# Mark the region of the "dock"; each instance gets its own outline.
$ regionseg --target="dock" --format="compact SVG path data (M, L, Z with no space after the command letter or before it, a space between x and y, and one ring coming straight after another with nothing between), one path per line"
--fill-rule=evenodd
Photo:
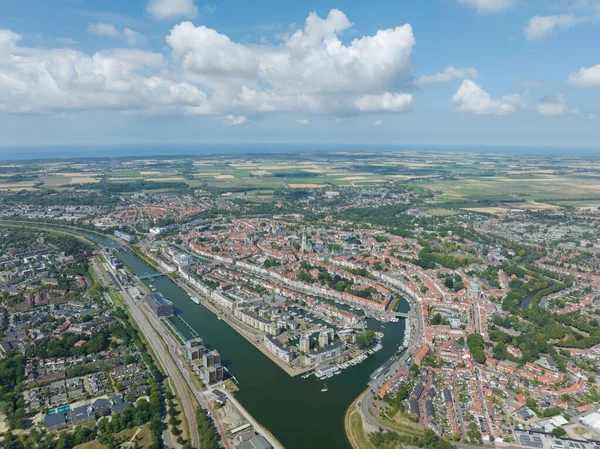
M199 338L200 336L189 323L188 324L182 316L176 313L173 315L181 320L188 329L190 333L190 335L194 338Z

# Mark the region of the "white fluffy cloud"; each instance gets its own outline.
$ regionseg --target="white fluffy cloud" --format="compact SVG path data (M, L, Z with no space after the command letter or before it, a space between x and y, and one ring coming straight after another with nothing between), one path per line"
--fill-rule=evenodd
M195 86L184 82L178 82L159 76L146 76L147 72L159 71L165 67L165 61L162 54L134 49L123 49L107 50L88 55L78 51L64 48L43 50L18 46L21 35L0 29L0 59L4 60L0 68L0 111L23 113L31 112L44 113L86 110L111 109L126 111L165 112L174 108L199 107L206 104L206 95Z
M529 20L528 24L525 30L526 37L530 40L541 40L549 36L560 28L569 28L581 22L584 20L571 14L566 15L535 16Z
M537 108L538 114L545 116L558 116L562 115L569 114L575 115L580 113L580 110L577 108L568 109L567 104L565 97L561 94L556 94L552 95L548 95L542 98L539 102Z
M556 116L565 114L567 111L567 106L563 94L558 94L556 95L551 95L543 97L538 104L537 110L540 115L547 116Z
M146 9L147 13L157 19L193 18L198 15L198 9L194 3L194 0L149 0Z
M305 119L297 119L296 122L298 125L308 125L310 123L309 120Z
M123 37L129 46L138 46L143 44L146 40L144 35L129 28L125 27L123 30Z
M277 45L265 44L247 45L233 41L227 36L204 26L195 26L187 21L174 27L166 39L172 50L172 57L180 64L189 79L194 79L213 90L213 99L219 108L236 107L244 114L299 110L314 113L349 114L380 111L399 112L405 109L410 98L395 90L409 87L413 69L409 58L416 42L410 24L378 31L373 35L354 39L346 46L338 37L352 25L343 12L334 9L323 19L315 13L309 14L303 27L294 32Z
M343 33L351 28L352 24L341 10L332 10L323 18L312 12L301 27L277 43L246 44L234 41L226 35L205 26L197 26L185 21L174 26L165 38L169 54L129 49L102 50L92 55L67 48L41 49L18 46L20 36L7 30L0 30L0 106L4 111L33 112L53 112L94 109L112 109L127 111L220 115L226 123L239 124L248 118L276 112L287 112L300 114L328 114L337 117L376 112L398 113L410 109L414 98L406 91L414 87L411 55L416 42L410 24L376 31L373 35L357 37L346 43L341 40ZM145 37L127 27L121 30L109 24L94 24L89 27L90 32L119 39L131 45L139 45ZM147 7L158 17L168 17L165 5L181 6L180 2L151 1Z
M356 101L356 106L359 111L364 112L401 112L405 111L412 106L413 98L411 94L397 94L395 95L387 92L382 95L367 95L363 96Z
M92 23L87 26L87 31L98 36L116 37L120 37L120 33L114 25L106 23Z
M88 25L87 30L94 35L102 37L109 37L123 40L130 46L139 46L145 42L145 38L142 34L127 27L125 27L121 33L114 25L106 23L102 23L92 23Z
M457 0L463 4L475 8L479 14L489 14L498 13L503 11L513 6L516 2L516 0Z
M224 117L228 124L235 126L240 125L247 123L247 119L245 116L233 115L229 114Z
M191 22L183 22L174 27L166 38L167 43L171 46L174 57L180 60L183 68L201 75L228 76L245 78L257 76L258 64L253 53L248 47L231 41L227 36L204 26L195 27Z
M416 79L415 82L416 85L423 85L433 83L441 83L455 80L474 79L478 78L478 73L476 69L472 68L456 68L452 66L447 66L444 71L431 75L426 75Z
M588 87L600 87L600 64L590 67L583 67L577 72L570 74L569 79L568 78L569 83L577 86Z
M464 80L460 87L454 96L453 101L459 110L469 112L480 115L505 115L514 113L523 103L521 96L518 94L507 95L497 100L492 99L491 97L482 87L471 80Z

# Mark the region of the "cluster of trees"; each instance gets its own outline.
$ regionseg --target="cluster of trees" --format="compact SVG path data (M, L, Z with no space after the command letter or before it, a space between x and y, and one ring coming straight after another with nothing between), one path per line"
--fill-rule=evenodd
M43 341L39 344L28 349L27 354L28 357L37 357L46 358L78 356L97 353L105 350L111 347L116 347L129 342L130 338L128 333L125 328L119 324L112 324L106 329L94 333L88 341L83 346L74 346L81 339L80 335L69 335L59 339Z
M38 206L77 206L81 205L92 206L115 206L117 201L109 196L99 195L95 192L92 194L59 191L52 189L37 192L24 190L14 194L3 195L3 202L10 204L16 204L20 203Z
M281 264L278 262L273 258L269 258L265 260L264 265L263 263L264 268L268 268L266 269L273 267L278 266Z
M169 392L167 392L167 398L169 399L168 404L169 425L171 426L171 433L177 437L177 441L179 444L183 444L183 438L181 435L182 432L177 426L182 422L176 418L180 412L175 409L175 404L172 400L174 396Z
M467 338L467 345L471 354L473 358L477 363L484 364L486 360L484 349L484 342L483 337L479 334L470 334Z
M75 184L74 187L80 190L98 190L107 194L112 194L128 192L138 192L146 190L157 190L161 189L178 190L185 190L189 188L188 184L184 182L149 181L143 180L130 182L123 182L113 183L104 181L91 184Z
M152 438L151 449L161 449L165 448L162 437L163 425L161 418L163 411L162 393L159 383L154 380L150 380L150 393L148 401L142 399L137 402L135 408L129 407L119 414L112 416L110 421L106 418L101 419L98 424L98 429L100 433L98 439L100 443L111 449L117 449L121 445L114 439L114 434L126 429L130 429L148 422Z
M34 448L41 449L72 449L77 446L93 440L97 438L97 429L83 426L78 426L71 432L66 431L59 434L57 439L54 434L49 434L42 432L35 428L31 429L28 435L22 433L21 438L16 434L12 432L7 432L4 436L4 447L7 449L30 449Z
M487 281L488 284L496 288L500 289L500 282L498 274L501 267L495 266L490 266L486 268L486 269L479 273L479 276Z
M311 274L304 270L302 270L299 272L298 279L301 281L305 283L311 284L315 282L315 280L312 276Z
M362 290L354 289L351 287L354 283L352 279L346 279L336 273L333 277L323 266L314 266L302 261L300 267L301 269L297 278L303 282L311 284L316 281L308 271L316 268L319 272L318 276L318 280L322 285L326 285L331 288L337 291L344 292L366 299L371 299L373 294L377 291L374 287L368 287ZM370 277L369 273L364 269L343 268L347 271L353 274L366 277Z
M418 241L424 248L419 252L418 259L414 261L415 264L427 269L435 269L438 264L450 269L456 269L467 266L473 263L481 263L482 261L477 257L460 254L459 256L447 253L438 252L434 252L430 246L426 241L420 240Z
M375 238L376 241L381 243L384 242L388 242L390 240L389 237L388 237L384 235L376 235Z
M503 301L503 309L511 312L514 316L505 318L494 318L494 325L506 328L514 328L521 333L515 338L495 326L490 328L490 338L497 343L494 353L495 357L502 358L503 344L510 344L519 348L524 353L519 362L523 363L536 360L540 353L548 354L554 359L560 371L566 371L567 359L556 351L555 347L575 348L584 349L600 343L600 327L597 320L588 321L578 312L574 312L563 314L554 313L539 306L539 302L542 297L569 287L573 281L567 278L563 278L559 281L548 276L557 277L554 273L539 269L533 270L506 264L504 268L508 275L516 274L517 278L511 280L509 284L511 290ZM522 308L521 303L528 296L531 300L530 307ZM531 280L525 281L525 275L531 276ZM525 320L518 320L520 315Z
M410 393L410 389L406 383L402 383L399 387L397 393L392 395L388 394L383 398L389 405L391 409L388 414L389 416L393 416L399 411L404 411L404 406L403 402L409 397Z
M377 289L371 286L367 287L367 288L360 290L347 287L346 290L349 294L360 297L366 299L371 299L373 298L373 294L377 292Z
M435 325L450 325L450 323L449 319L445 318L444 319L440 313L435 313L431 319L430 320L430 324Z
M371 274L364 268L357 268L343 267L344 270L352 274L357 276L361 276L367 278L372 278Z
M20 228L14 227L5 227L0 238L0 248L8 248L16 245L19 247L26 247L35 244L38 238L43 237L45 243L53 245L57 247L68 255L79 254L88 249L92 249L90 245L81 240L69 235L61 233L49 231L45 232L38 229L34 229L25 227Z
M98 428L101 433L106 434L115 434L127 429L142 425L150 421L155 414L155 407L148 401L144 399L141 399L136 402L136 407L128 407L120 413L112 416L110 420L106 418L101 419L98 423ZM160 414L160 402L158 409Z
M408 205L396 204L370 208L352 207L345 209L337 214L337 218L343 220L361 223L371 223L377 225L387 226L392 228L407 229L413 229L415 218L402 213L415 205L414 204Z
M414 436L407 434L400 434L393 432L376 432L369 438L374 447L381 449L396 449L399 445L401 446L432 449L456 449L456 446L450 442L440 439L432 430L428 429L420 436Z
M481 444L482 442L482 436L480 431L476 423L472 422L468 424L467 429L468 429L466 433L468 438L470 442L477 442Z
M23 428L25 415L24 410L25 403L22 394L26 360L23 355L15 353L8 353L4 359L0 360L0 403L3 412L6 416L7 423L11 429L19 429Z
M367 349L371 347L375 344L376 338L375 331L369 329L364 332L356 335L354 338L354 343L362 349Z
M197 407L196 412L197 426L198 430L198 434L200 442L200 447L203 449L219 449L218 438L210 419L201 407Z
M458 274L453 275L439 271L437 275L438 279L443 279L445 287L456 292L464 289L464 285L462 281L462 277Z
M349 286L353 284L353 280L344 278L337 274L332 277L327 270L323 268L324 269L319 269L318 280L322 285L327 285L331 288L338 291L345 291ZM317 268L322 268L321 266Z
M218 281L209 279L209 278L204 277L202 280L202 282L212 289L217 289L220 285Z

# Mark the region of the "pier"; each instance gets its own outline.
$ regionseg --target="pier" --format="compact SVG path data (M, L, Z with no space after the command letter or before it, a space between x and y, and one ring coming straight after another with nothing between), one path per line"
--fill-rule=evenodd
M199 338L200 336L190 325L187 321L178 314L176 313L173 315L175 316L181 320L188 329L190 333L190 335L194 338Z

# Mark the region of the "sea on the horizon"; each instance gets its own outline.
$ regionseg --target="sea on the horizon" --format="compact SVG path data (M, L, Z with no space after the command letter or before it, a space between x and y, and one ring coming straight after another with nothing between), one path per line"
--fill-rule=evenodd
M565 147L561 146L551 147L535 146L485 145L395 144L330 144L300 143L296 144L282 143L234 143L230 144L161 144L85 145L11 146L0 147L0 161L18 161L42 159L70 159L105 158L177 156L260 155L275 155L279 153L314 153L347 151L351 152L370 151L391 151L448 152L496 153L519 154L533 156L567 156L600 157L600 148L582 147Z

